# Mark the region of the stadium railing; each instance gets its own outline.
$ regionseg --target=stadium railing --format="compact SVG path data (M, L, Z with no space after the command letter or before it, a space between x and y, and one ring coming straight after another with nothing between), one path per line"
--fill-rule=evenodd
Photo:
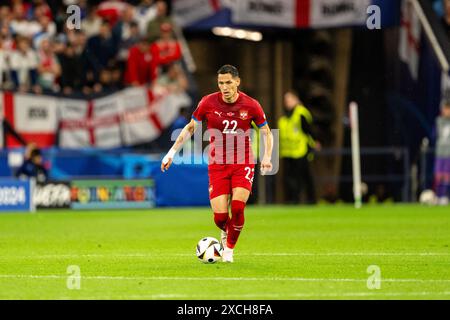
M361 157L362 182L367 186L366 196L373 194L376 188L381 185L386 188L386 197L392 197L395 201L407 202L411 201L411 164L409 150L404 147L364 147L360 149ZM328 185L340 185L336 189L336 197L345 201L352 201L352 191L353 179L351 165L351 148L328 148L316 153L316 158L321 157L331 157L337 155L342 156L341 174L338 176L324 176L313 172L313 176L319 191L326 190Z

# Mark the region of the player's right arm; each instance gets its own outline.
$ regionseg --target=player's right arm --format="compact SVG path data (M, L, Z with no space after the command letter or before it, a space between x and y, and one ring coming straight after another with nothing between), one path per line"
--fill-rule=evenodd
M198 122L193 119L191 119L191 120L183 129L172 147L163 159L161 165L161 171L164 172L169 169L172 163L174 157L177 151L182 147L185 142L191 138L195 131L198 127Z

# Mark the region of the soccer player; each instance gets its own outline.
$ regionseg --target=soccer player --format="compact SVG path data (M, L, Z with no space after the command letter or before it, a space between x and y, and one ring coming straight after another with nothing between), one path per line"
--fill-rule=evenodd
M213 93L202 98L192 116L190 123L185 126L172 147L162 161L160 170L165 171L171 166L175 154L181 147L185 141L189 140L202 121L207 121L207 130L210 136L210 147L208 168L210 205L213 211L215 224L221 231L221 241L224 248L222 262L233 262L233 251L244 224L244 210L252 188L255 163L251 150L250 137L250 129L253 121L260 129L265 146L265 153L261 161L261 175L272 170L271 156L273 145L273 138L261 105L254 99L239 90L240 80L239 73L236 67L229 65L224 65L218 70L217 77L219 92ZM231 201L231 218L229 214L229 205Z

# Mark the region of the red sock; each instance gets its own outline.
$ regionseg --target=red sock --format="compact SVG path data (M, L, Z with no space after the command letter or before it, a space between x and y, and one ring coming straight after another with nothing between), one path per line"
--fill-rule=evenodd
M228 234L227 239L227 246L232 250L235 246L237 241L244 224L245 219L244 216L244 211L246 203L238 200L232 200L231 205L231 210L232 216L227 226L227 230Z
M226 229L226 225L229 220L229 216L227 211L226 213L214 213L214 221L218 228L225 231Z

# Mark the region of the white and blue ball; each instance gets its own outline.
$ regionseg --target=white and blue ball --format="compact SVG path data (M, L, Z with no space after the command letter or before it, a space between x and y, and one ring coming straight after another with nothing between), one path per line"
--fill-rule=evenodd
M196 250L196 254L199 260L205 263L214 263L221 259L223 251L223 249L220 243L216 238L210 237L205 237L200 240L197 245Z

